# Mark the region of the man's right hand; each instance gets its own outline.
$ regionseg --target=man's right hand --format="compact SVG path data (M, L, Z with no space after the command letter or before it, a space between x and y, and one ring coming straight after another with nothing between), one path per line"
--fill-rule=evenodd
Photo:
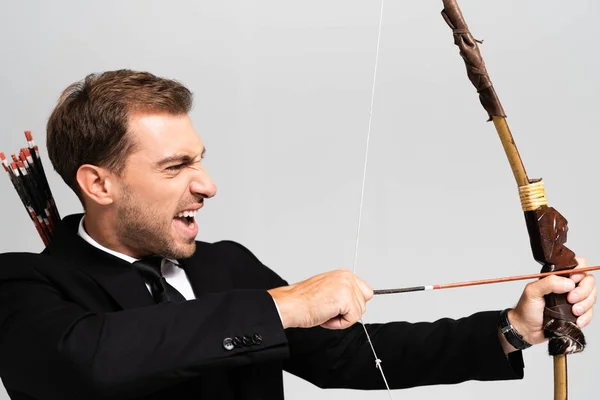
M349 327L359 320L366 309L366 304L373 296L373 289L349 270L342 269L317 275L306 280L292 285L273 289L268 291L273 298L279 310L284 328L291 328L295 327L304 328L319 326L330 329L344 329Z

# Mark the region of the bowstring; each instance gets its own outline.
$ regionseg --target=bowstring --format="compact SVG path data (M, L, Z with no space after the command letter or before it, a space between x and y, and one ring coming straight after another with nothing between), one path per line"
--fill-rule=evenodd
M357 228L353 266L353 273L356 273L362 217L366 176L367 171L369 147L372 124L373 109L375 93L378 67L383 16L384 6L384 0L381 0L376 49L371 96L369 111L368 127L367 131L362 181L358 217ZM392 399L392 395L382 365L382 361L378 357L367 329L362 319L360 321L364 331L375 360L375 366L380 372L390 399Z

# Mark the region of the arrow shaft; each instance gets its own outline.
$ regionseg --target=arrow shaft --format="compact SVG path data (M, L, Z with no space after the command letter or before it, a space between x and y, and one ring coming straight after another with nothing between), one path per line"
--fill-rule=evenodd
M573 269L571 270L564 270L515 276L469 281L444 284L427 285L390 289L386 289L374 290L374 295L395 294L421 291L445 289L483 285L515 281L537 279L546 277L552 275L569 275L600 270L600 266L592 266L590 267Z

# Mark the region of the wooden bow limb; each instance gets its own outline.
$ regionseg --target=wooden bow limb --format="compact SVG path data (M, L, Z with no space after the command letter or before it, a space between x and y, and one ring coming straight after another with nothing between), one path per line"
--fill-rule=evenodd
M542 181L529 179L507 123L505 113L492 84L478 47L478 41L474 39L455 0L443 0L444 8L442 16L453 31L454 42L459 48L467 69L467 75L476 88L483 106L494 124L508 159L518 187L534 258L543 265L542 272L569 270L577 266L574 253L565 246L567 231L567 220L553 208L548 206ZM549 341L549 352L554 358L554 373L555 379L554 400L567 400L567 366L566 355L582 351L585 346L585 338L575 323L576 319L571 310L571 306L566 299L566 295L551 294L545 297L546 307L544 314L544 332Z

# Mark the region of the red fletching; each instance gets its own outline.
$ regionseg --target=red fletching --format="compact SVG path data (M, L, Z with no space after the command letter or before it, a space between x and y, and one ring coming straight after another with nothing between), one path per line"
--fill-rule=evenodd
M9 172L9 177L26 210L28 215L34 223L37 231L46 246L50 242L60 218L56 205L46 178L38 147L33 140L32 132L28 130L24 132L27 140L28 147L21 148L18 154L11 154L12 163L9 163L4 153L0 153L1 162L6 171Z
M7 165L8 165L8 162L4 154L5 153L0 152L0 160L2 161L2 165L5 170L5 171L9 172Z

